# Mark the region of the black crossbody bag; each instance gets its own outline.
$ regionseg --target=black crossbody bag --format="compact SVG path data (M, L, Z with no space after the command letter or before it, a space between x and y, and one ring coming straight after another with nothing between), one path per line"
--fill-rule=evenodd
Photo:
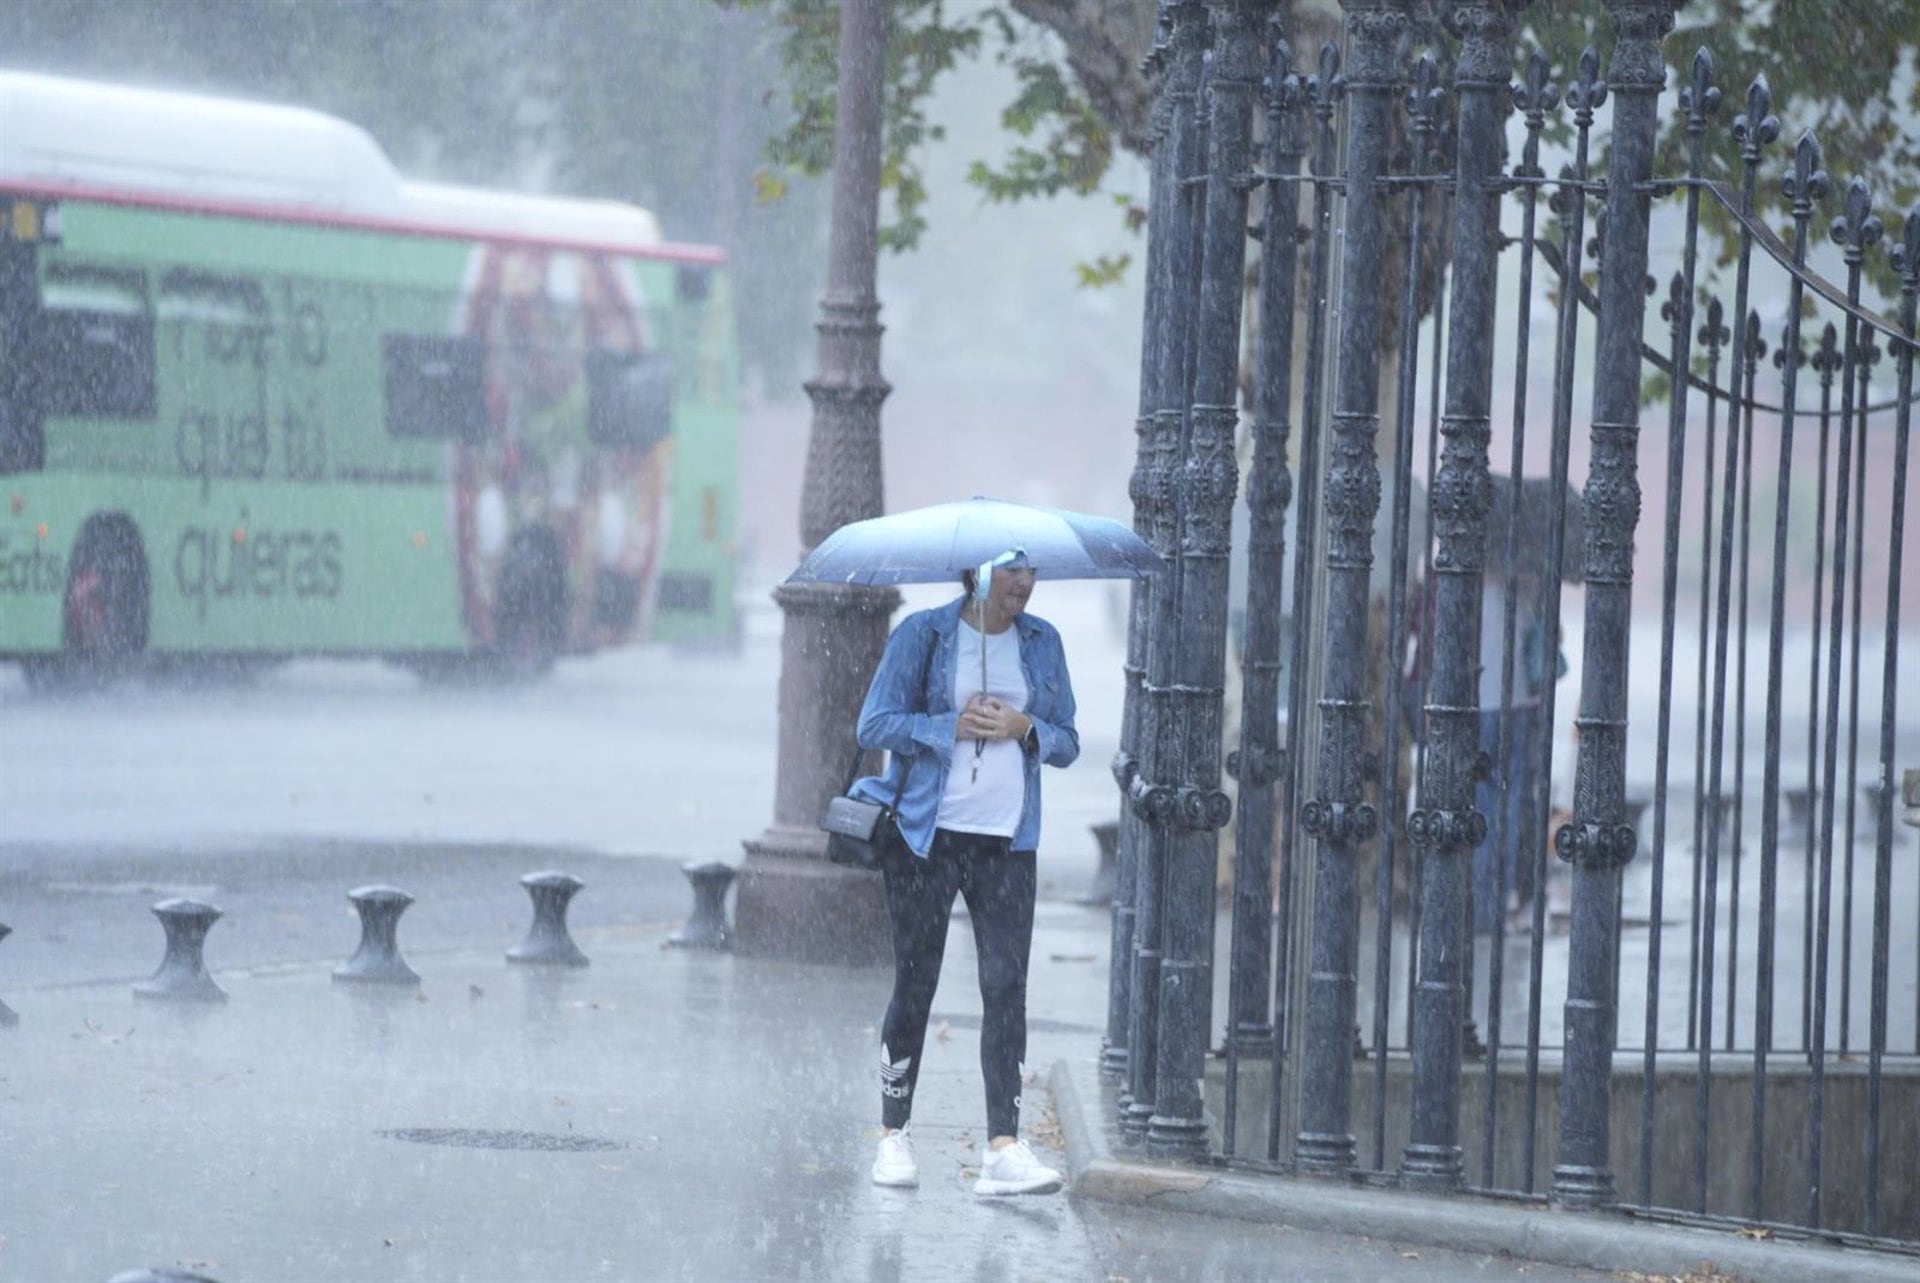
M897 823L897 809L917 754L908 758L891 803L886 805L848 796L848 791L858 778L860 762L865 750L856 745L846 784L840 794L830 801L819 826L828 834L827 855L831 863L875 871L882 866L888 846L895 843L905 844ZM923 703L936 638L929 642L919 687Z
M897 809L911 765L911 758L889 806L845 795L845 790L829 802L819 826L828 834L827 852L829 861L844 866L873 870L881 868L888 844L903 841L896 822ZM850 788L858 776L860 758L865 750L856 749L846 788Z

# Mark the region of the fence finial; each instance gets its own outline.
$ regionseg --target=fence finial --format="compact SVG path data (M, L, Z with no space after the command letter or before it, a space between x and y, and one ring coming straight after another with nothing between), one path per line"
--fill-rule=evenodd
M1717 114L1722 102L1721 90L1714 84L1715 62L1710 51L1703 46L1697 52L1691 65L1689 85L1682 90L1680 98L1681 110L1687 115L1689 131L1697 133L1703 130L1708 119Z
M1920 204L1916 204L1908 212L1904 220L1901 241L1892 248L1890 257L1893 268L1902 278L1903 290L1909 292L1920 290Z
M1559 106L1560 96L1558 86L1551 80L1551 63L1542 50L1535 48L1529 56L1523 79L1513 84L1511 94L1513 106L1525 116L1528 128L1535 130L1543 128L1545 114Z
M1750 163L1756 162L1761 154L1760 149L1776 140L1782 128L1778 117L1771 113L1772 93L1766 76L1764 72L1757 74L1748 89L1746 110L1734 120L1731 128L1734 138L1742 144L1744 158Z
M1595 112L1607 101L1608 87L1600 72L1599 55L1595 46L1589 44L1579 57L1577 74L1568 87L1566 101L1576 114L1576 124L1583 129L1591 127Z
M1816 136L1809 130L1803 132L1795 148L1793 170L1782 180L1782 191L1792 203L1795 221L1810 217L1813 205L1825 198L1829 187L1829 175L1821 166L1823 155Z
M1884 230L1881 220L1872 213L1872 193L1864 178L1857 175L1849 185L1844 201L1845 212L1833 221L1830 231L1831 239L1843 248L1845 260L1849 266L1862 262L1866 250L1881 240Z
M1341 53L1339 44L1330 40L1323 43L1319 56L1317 74L1306 79L1306 92L1323 120L1330 119L1337 104L1345 96L1347 85L1341 70Z

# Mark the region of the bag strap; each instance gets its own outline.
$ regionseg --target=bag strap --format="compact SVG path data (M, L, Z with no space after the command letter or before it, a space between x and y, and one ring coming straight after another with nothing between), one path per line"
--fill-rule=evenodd
M927 683L930 678L932 657L939 636L932 633L924 656L919 687L921 698L924 703ZM845 794L859 777L860 762L866 750L856 742L846 784L840 792ZM899 803L912 768L914 757L909 755L906 767L896 788L891 808L897 812Z

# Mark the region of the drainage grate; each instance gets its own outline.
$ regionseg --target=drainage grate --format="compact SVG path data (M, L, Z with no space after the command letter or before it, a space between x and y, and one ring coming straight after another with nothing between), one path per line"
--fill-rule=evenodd
M629 1148L623 1142L577 1135L504 1130L435 1128L384 1129L376 1134L385 1138L411 1143L465 1148L554 1152L604 1152Z

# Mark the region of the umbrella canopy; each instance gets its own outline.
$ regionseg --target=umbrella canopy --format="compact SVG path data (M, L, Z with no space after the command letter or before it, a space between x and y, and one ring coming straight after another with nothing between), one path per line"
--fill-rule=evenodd
M811 552L786 582L835 582L878 586L949 581L1007 551L1020 548L1043 579L1141 578L1161 568L1161 560L1151 547L1128 527L1112 519L1070 511L978 498L854 522L839 528Z

